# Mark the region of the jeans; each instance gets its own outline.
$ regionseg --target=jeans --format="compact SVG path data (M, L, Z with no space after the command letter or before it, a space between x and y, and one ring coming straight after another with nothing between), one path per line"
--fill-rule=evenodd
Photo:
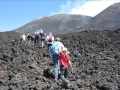
M32 46L34 43L34 41L32 39L31 42Z
M63 83L69 84L71 82L65 78L67 78L68 71L68 68L67 68L62 65L60 67L60 78L61 78Z
M39 43L40 45L39 36L35 36L35 40L34 44L38 44L39 46Z
M52 55L52 59L54 64L54 78L58 78L58 74L59 64L60 55L59 54L57 55Z
M49 55L51 58L51 48L52 44L48 44L48 47Z

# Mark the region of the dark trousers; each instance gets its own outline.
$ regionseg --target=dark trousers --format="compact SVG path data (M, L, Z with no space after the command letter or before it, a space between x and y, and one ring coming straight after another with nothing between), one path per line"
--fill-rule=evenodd
M35 36L35 40L34 44L39 44L39 36Z
M60 77L62 80L62 82L66 83L70 83L70 81L66 79L68 74L68 68L67 68L62 65L60 65Z
M48 44L48 47L49 55L51 58L51 48L52 44Z

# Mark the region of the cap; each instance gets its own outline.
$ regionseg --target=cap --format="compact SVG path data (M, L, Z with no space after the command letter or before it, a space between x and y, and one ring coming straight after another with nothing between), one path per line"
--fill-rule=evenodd
M56 41L60 41L60 38L56 38Z

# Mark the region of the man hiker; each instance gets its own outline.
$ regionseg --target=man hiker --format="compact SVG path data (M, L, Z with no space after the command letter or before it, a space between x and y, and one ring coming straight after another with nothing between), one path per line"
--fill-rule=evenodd
M60 41L60 38L56 38L56 41L52 44L51 49L52 59L54 66L54 78L56 82L58 78L58 73L59 65L60 55L58 49L59 47L60 52L64 46Z

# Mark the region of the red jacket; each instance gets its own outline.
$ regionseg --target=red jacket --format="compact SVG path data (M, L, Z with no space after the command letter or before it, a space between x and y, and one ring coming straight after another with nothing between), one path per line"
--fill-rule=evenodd
M70 60L70 56L68 55L66 56L61 50L60 55L60 65L62 65L67 68L68 68L68 64Z

